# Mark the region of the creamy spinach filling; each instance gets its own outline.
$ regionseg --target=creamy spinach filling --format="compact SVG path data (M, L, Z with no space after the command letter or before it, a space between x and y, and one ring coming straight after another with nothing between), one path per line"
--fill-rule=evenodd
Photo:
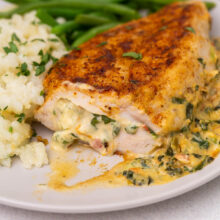
M55 148L66 148L71 145L78 140L82 141L90 145L94 145L95 140L97 145L102 145L102 147L107 148L110 146L114 145L114 140L119 134L123 130L128 134L135 135L138 130L140 125L129 123L122 124L111 118L105 115L93 114L65 99L61 99L57 101L54 109L52 111L54 115L58 121L59 125L59 131L55 132L52 138L52 146L55 146ZM96 141L99 140L99 142ZM101 148L101 146L98 147Z

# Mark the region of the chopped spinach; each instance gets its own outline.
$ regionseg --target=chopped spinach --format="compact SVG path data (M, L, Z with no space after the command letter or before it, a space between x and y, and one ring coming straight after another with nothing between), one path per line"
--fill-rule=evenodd
M186 101L184 100L186 99L177 97L172 97L172 103L178 104L182 104Z
M199 158L198 159L202 157L202 155L194 153L192 154L195 158Z
M206 155L204 159L194 168L194 171L196 171L200 170L206 165L210 163L215 159L211 157Z
M191 140L194 142L198 143L198 144L201 150L202 149L208 149L210 144L209 143L207 140L202 139L201 135L198 133L194 133L194 136Z
M113 136L116 137L119 133L121 128L118 126L114 125L113 128Z
M150 176L148 176L148 185L149 185L154 182L153 178Z
M97 116L93 117L93 119L91 121L91 125L95 127L96 129L96 125L99 123L99 119L98 121Z
M197 59L202 66L204 70L206 66L206 64L203 59L203 57L202 59L201 57Z
M107 124L111 122L115 122L116 121L104 115L102 115L101 118L105 125L106 124Z
M172 156L170 157L174 156L174 154L173 149L169 146L167 149L166 154L168 156Z
M157 159L159 159L157 160L161 162L164 157L164 155L159 155Z
M188 103L186 107L186 118L192 120L193 118L193 108L194 108L192 104L190 103Z
M133 125L125 127L125 131L129 134L136 134L138 127L139 126Z

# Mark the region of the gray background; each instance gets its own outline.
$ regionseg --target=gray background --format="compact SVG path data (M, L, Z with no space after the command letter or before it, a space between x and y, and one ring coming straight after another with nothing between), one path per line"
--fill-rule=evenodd
M220 176L218 178L203 186L197 189L175 198L162 202L153 205L122 211L104 213L96 214L75 214L77 215L69 214L57 214L29 211L3 206L0 205L0 220L74 220L72 219L81 220L119 220L117 219L124 220L164 220L215 220L220 219Z

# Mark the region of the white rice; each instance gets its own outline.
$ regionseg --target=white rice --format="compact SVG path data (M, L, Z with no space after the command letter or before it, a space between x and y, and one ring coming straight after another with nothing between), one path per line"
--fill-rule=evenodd
M57 39L56 35L51 34L49 25L39 24L39 20L35 17L35 12L31 12L23 16L15 15L10 19L1 19L0 22L0 110L0 165L7 166L11 166L11 158L16 155L21 157L22 161L26 168L29 168L33 166L41 166L48 163L45 148L39 143L28 143L32 135L32 130L30 124L26 123L27 118L29 122L33 117L34 110L43 103L44 99L43 95L43 88L42 81L47 73L53 62L52 59L45 65L45 72L38 76L35 76L37 66L32 64L35 62L40 63L42 60L42 56L38 54L42 49L44 56L47 52L56 58L59 58L66 53L65 47L61 41L51 41L51 39ZM11 52L7 53L7 49L4 47L13 48L9 45L9 41L16 45L18 52ZM21 72L21 65L23 64L27 65L28 73L30 75L26 76L23 71L18 77L18 73Z

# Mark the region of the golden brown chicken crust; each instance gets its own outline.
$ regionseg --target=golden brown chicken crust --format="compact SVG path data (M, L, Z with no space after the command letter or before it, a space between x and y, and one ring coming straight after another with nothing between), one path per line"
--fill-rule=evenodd
M195 19L202 20L210 20L209 15L203 3L199 2L193 2L191 3L175 3L166 7L157 13L151 15L116 27L104 33L99 35L82 45L80 50L75 50L65 56L55 65L46 78L44 82L44 86L48 99L53 92L63 81L78 82L82 82L90 85L94 87L101 93L107 95L113 91L117 93L118 98L129 94L133 102L139 108L143 109L149 115L156 111L152 107L152 101L155 100L159 101L163 99L167 92L167 86L175 81L175 86L170 90L181 89L183 81L187 78L194 78L194 72L181 72L176 73L169 71L178 61L183 59L183 54L191 50L191 44L197 40L197 35L187 28L192 27L197 31L197 27L195 27ZM122 57L123 53L131 51L142 54L142 59L138 60L128 57ZM154 115L153 120L157 125L162 120L163 116L159 113ZM98 47L97 45L105 41L105 45ZM185 63L186 68L190 69L189 63ZM189 55L186 59L192 59ZM191 65L200 65L197 63Z

